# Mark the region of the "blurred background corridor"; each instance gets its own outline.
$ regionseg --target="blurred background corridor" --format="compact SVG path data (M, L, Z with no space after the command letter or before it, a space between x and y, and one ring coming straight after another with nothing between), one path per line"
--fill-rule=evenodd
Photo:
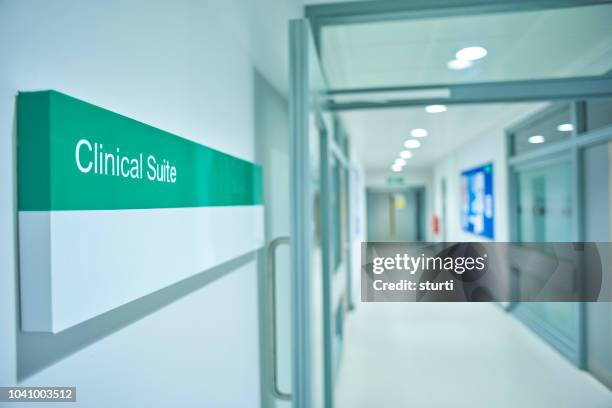
M0 387L76 387L78 398L68 407L391 408L612 408L612 302L535 302L501 299L485 303L371 303L362 301L362 243L370 241L412 243L509 242L540 258L550 255L531 242L610 243L612 231L612 0L274 0L78 1L0 0ZM106 178L101 188L89 188L103 176L83 171L79 147L65 145L66 134L109 139L105 152L154 153L175 164L180 183L149 183L124 177ZM507 277L513 288L547 279L527 258ZM40 90L47 103L35 121L17 104ZM604 288L612 288L610 250L601 252ZM41 138L29 160L23 160L27 129ZM41 193L46 208L26 208L23 191ZM81 106L73 111L58 111L53 98ZM47 324L27 326L31 309ZM98 197L110 206L78 207ZM57 174L88 178L81 184L68 182ZM108 121L80 115L89 108ZM57 208L64 199L76 202L76 208ZM131 131L119 132L117 123L129 123ZM594 265L578 265L578 273Z

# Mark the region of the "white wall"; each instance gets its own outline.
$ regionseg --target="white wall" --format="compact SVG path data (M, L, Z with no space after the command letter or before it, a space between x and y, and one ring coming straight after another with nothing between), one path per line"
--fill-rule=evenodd
M460 216L461 203L460 182L460 176L463 171L488 163L493 163L494 225L495 241L509 241L508 182L507 159L505 136L505 129L542 107L531 105L510 105L503 115L499 117L495 124L479 134L474 136L464 145L437 162L433 169L433 214L440 217L440 234L432 237L435 241L442 241L442 229L446 227L446 240L450 242L481 241L489 239L465 232L461 229ZM442 179L446 179L447 200L446 205L447 220L442 219Z
M169 1L69 1L4 0L0 6L0 385L76 385L79 405L90 407L181 406L254 407L260 401L256 263L254 258L215 281L194 290L159 309L144 310L141 317L114 331L93 333L86 324L78 329L91 339L80 344L59 344L71 351L33 373L23 367L33 356L27 356L18 331L16 236L15 97L18 91L54 89L253 162L255 155L253 78L255 68L279 89L286 89L287 45L287 20L299 14L299 0ZM120 308L111 316L122 316ZM43 356L48 350L37 350Z

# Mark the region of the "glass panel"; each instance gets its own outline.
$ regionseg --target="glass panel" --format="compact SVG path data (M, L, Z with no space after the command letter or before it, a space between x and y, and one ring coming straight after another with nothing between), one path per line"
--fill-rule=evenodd
M571 184L567 182L571 177L571 163L566 160L536 168L519 171L517 176L518 188L518 242L572 242L572 227ZM579 312L577 303L567 302L528 302L520 304L520 308L538 322L540 329L559 340L564 344L575 345L577 341Z
M612 153L612 142L606 142L588 146L582 149L582 160L583 165L582 178L583 199L584 211L584 232L586 241L595 242L609 242L611 237L610 231L612 227L612 218L610 213L612 202L612 198L610 195L610 183L612 182L610 160Z
M568 242L572 240L572 217L570 180L571 176L571 168L569 160L557 163L518 172L518 192L519 196L518 203L518 242Z
M571 119L571 114L570 107L568 104L551 111L522 127L512 135L512 150L513 154L520 154L535 150L564 140L568 140L572 134L573 126Z
M313 110L310 114L309 126L310 138L310 187L312 203L311 225L313 226L311 230L310 265L310 297L308 305L310 309L310 332L311 352L310 371L312 391L311 397L314 405L323 403L324 393L324 379L323 375L324 355L324 336L322 328L324 319L323 302L322 260L321 231L320 222L321 218L320 169L320 140L321 134L317 124L316 114Z
M610 388L612 388L612 302L587 303L587 366L589 371L596 377Z
M331 171L331 195L330 199L332 207L332 220L333 224L332 231L332 244L334 272L335 272L342 261L341 241L342 237L341 214L341 196L340 192L341 186L341 168L336 160L333 160Z
M331 192L332 218L333 224L332 228L333 264L336 269L346 261L345 243L347 238L348 206L347 171L336 159L332 159L331 172L332 177L331 184Z
M333 136L333 140L339 145L341 144L342 140L342 134L343 132L341 122L338 117L334 117L333 121L334 127Z
M458 16L439 18L423 18L336 25L324 27L322 31L322 58L332 88L356 88L410 85L447 84L572 77L604 74L612 68L609 53L612 48L612 4L581 7ZM487 52L485 56L455 69L448 63L458 58L457 51L472 46L484 47ZM462 62L480 56L463 53L458 56Z
M348 242L348 227L349 217L348 210L349 212L348 203L349 205L348 196L348 169L343 166L340 169L340 200L339 204L340 228L340 232L339 236L340 242L340 263L346 264L347 260L348 250L346 243Z
M605 126L612 125L612 98L607 99L591 99L586 102L586 125L587 131L594 130Z
M321 114L318 110L317 98L326 86L308 24L305 20L291 21L290 88L289 97L291 134L289 165L296 166L289 183L291 197L290 214L292 224L291 235L292 267L292 337L284 340L292 345L293 360L298 362L292 367L290 379L296 380L300 387L291 389L291 402L280 402L274 406L292 406L297 402L310 406L323 406L325 385L323 372L325 354L323 328L324 314L323 307L322 252L319 220L321 215L320 180L321 169L320 154L320 136L331 129L320 128Z
M609 242L612 235L612 205L611 186L612 141L587 147L582 151L583 157L584 215L585 241L598 242ZM612 302L607 302L587 303L587 322L586 326L587 348L587 367L593 374L605 384L612 388ZM612 268L612 254L608 251L601 251L602 263L608 270L604 275L603 285L612 285L610 281L610 268Z

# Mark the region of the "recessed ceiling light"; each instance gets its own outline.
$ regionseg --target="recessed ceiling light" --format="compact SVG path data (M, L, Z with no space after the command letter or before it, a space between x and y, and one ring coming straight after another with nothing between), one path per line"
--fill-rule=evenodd
M472 62L471 61L467 61L455 59L448 61L447 66L448 68L454 70L460 70L468 68L472 66Z
M420 138L421 137L425 137L429 134L428 133L426 129L418 128L417 129L413 129L410 134L414 137Z
M415 139L410 139L405 141L404 146L409 149L414 149L420 147L421 144L420 141L419 141Z
M572 124L570 123L565 123L557 126L557 130L561 132L569 132L574 130L574 128Z
M429 113L441 113L446 111L447 109L448 108L444 105L429 105L424 109Z
M533 144L537 144L544 143L546 140L544 136L540 135L535 135L528 138L528 142Z
M398 172L402 171L402 166L393 165L391 169L393 170L391 171Z
M462 61L474 61L482 58L487 55L487 51L484 47L478 46L474 46L470 47L467 47L460 50L456 53L456 59Z
M408 150L403 150L405 151L400 152L400 157L404 159L410 159L412 156L412 152Z
M398 166L403 166L407 163L406 162L403 158L398 158L396 159L394 164Z

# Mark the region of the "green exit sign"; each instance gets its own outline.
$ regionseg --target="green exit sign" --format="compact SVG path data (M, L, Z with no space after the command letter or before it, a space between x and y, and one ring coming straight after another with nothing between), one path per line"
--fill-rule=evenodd
M399 186L404 185L405 180L403 176L394 176L392 177L388 177L387 180L387 184L393 186Z

